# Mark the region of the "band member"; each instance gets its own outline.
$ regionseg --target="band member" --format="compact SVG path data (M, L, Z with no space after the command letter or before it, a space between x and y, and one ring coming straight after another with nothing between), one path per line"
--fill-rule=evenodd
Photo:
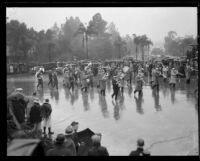
M137 81L136 87L134 93L135 94L137 92L139 92L139 95L142 95L142 90L144 82L143 75L142 73L138 73L138 75L136 77L136 83Z
M118 81L116 76L114 76L112 80L113 90L112 99L115 95L115 100L117 100L118 94L120 88L119 87L119 81Z
M169 71L168 67L162 64L162 71L163 81L166 82L168 77L168 71Z
M43 72L41 68L40 68L38 72L36 74L37 81L38 81L37 88L37 90L40 85L43 90Z
M50 84L52 88L53 84L53 74L51 70L50 70L48 74L49 78L48 87Z
M159 92L159 77L161 74L158 69L159 68L153 68L152 73L152 87L153 91L154 89L158 90L156 91Z
M186 65L185 73L186 75L186 84L190 84L190 81L192 69L189 65Z
M108 77L108 76L105 72L103 77L100 81L100 91L101 95L105 96L106 85L106 81Z
M120 78L120 89L122 96L124 92L125 81L123 77L121 80Z
M170 85L174 88L175 88L176 82L176 77L178 74L182 75L182 74L178 72L175 68L172 68L171 71L171 75L169 85Z
M58 80L56 71L54 71L53 74L53 87L57 87L55 88L58 89Z
M74 91L74 87L75 81L74 75L75 74L71 73L69 75L69 83L70 81L69 91L72 87L72 93Z
M82 86L81 91L85 90L83 91L86 92L87 92L88 88L88 80L89 82L88 76L86 70L84 70L82 74Z

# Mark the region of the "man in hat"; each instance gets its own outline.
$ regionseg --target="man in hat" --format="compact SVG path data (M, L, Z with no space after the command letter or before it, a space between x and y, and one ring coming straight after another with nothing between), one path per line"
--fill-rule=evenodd
M101 146L101 134L96 134L91 137L93 145L92 148L90 148L88 152L88 156L109 156L109 154L107 148L103 146Z
M23 91L23 89L22 88L19 88L15 89L15 93L16 92L22 93Z
M50 102L49 104L49 99L45 99L45 103L43 103L42 107L41 105L41 110L42 118L44 119L43 122L43 134L46 134L46 127L48 127L49 133L47 134L54 134L51 130L51 118L52 108Z
M65 131L65 136L66 140L64 144L65 147L71 150L72 154L72 156L76 156L77 152L76 154L76 148L73 140L72 139L72 135L74 134L74 130L73 130L72 126L68 126Z
M35 96L37 96L37 93L35 92L33 92L32 96L29 96L28 98L28 102L26 112L27 121L29 122L30 120L29 121L30 117L30 113L31 109L32 108L34 104L34 100L39 99Z
M131 156L150 156L150 152L148 152L148 151L143 149L144 144L144 140L142 139L138 139L137 142L137 149L134 151L130 151L132 152L128 155Z
M55 147L53 149L49 149L46 153L46 156L73 156L71 151L67 148L64 146L65 139L65 135L63 134L58 134L56 139L55 142Z
M74 120L71 124L72 127L74 131L74 134L72 135L72 139L74 142L76 148L76 152L78 152L78 147L79 149L80 143L78 137L77 131L79 126L79 123L75 121Z
M33 125L34 123L34 128L33 130L36 134L37 135L41 127L40 128L42 119L41 114L41 107L39 103L39 99L35 99L34 102L34 104L32 108L31 107L30 116L30 121Z

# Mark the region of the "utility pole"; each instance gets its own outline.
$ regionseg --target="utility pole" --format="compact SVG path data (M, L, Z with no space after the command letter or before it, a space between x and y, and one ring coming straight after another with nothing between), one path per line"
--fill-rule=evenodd
M87 59L89 59L88 48L88 37L87 33L85 33L86 41L86 49Z

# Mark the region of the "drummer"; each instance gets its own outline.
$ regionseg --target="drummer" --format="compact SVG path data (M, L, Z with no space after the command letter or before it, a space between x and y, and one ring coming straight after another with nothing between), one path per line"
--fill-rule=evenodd
M43 72L41 67L38 72L37 72L35 76L36 76L38 82L37 86L37 90L40 85L43 90Z
M137 84L135 89L134 94L137 92L139 92L139 96L143 95L142 94L142 90L144 82L145 84L143 77L143 73L142 72L138 72L138 76L137 74L136 79Z

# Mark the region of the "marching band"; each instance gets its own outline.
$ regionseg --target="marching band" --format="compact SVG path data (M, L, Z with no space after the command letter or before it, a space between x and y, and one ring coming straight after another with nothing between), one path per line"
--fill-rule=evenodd
M78 65L73 64L67 65L63 68L63 85L65 88L72 89L73 93L75 86L80 87L82 92L88 92L88 88L93 88L93 82L97 82L97 89L99 89L99 93L103 96L105 96L106 86L107 81L112 80L113 90L112 98L115 96L116 101L119 91L123 96L125 86L131 89L131 82L133 71L135 71L134 67L130 65L125 64L121 66L118 65L112 66L100 64L99 66L94 67L90 61L85 67ZM179 72L175 67L170 68L162 63L160 63L153 66L150 74L151 78L150 84L153 90L156 89L157 92L159 92L159 77L162 77L164 84L168 82L170 86L175 87L177 75L183 76L183 74ZM140 97L142 93L142 89L145 84L144 78L146 73L150 69L143 68L142 64L138 63L136 72L133 72L136 79L136 84L134 94L138 92ZM43 74L44 72L41 68L35 75L38 81L37 88L38 89L40 85L43 89ZM186 76L186 83L190 83L191 73L194 69L187 65L186 66L185 74ZM51 74L55 75L57 80L56 72L55 71ZM98 81L94 81L95 78ZM53 80L49 80L50 83ZM97 71L95 75L95 70Z

